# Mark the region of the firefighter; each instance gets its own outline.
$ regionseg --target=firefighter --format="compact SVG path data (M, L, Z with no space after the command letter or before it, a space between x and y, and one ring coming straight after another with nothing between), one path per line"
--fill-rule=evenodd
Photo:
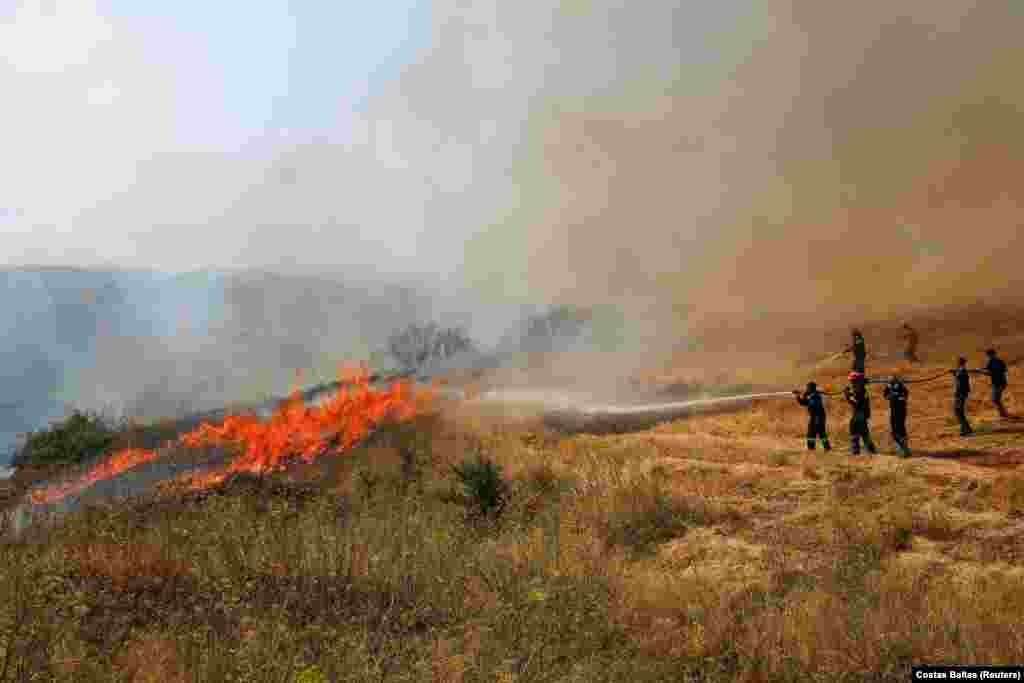
M961 357L958 360L958 369L949 371L954 375L954 412L960 424L961 436L969 436L973 434L973 430L966 417L966 403L971 390L970 387L969 371L966 366L967 362L967 358Z
M849 373L848 378L850 382L844 390L844 398L854 410L849 425L851 440L851 455L860 455L860 444L862 438L869 453L877 455L877 449L871 437L869 425L870 415L870 401L866 386L866 379L863 373L856 371Z
M1002 402L1002 396L1007 386L1007 366L1005 362L999 358L995 349L990 347L986 352L989 359L987 365L981 372L989 376L991 380L992 396L992 401L998 410L1001 417L1006 418L1011 417Z
M920 360L917 355L917 349L919 340L918 333L906 322L903 326L905 331L904 336L906 340L906 349L904 353L905 360L912 363L918 363Z
M817 437L821 439L824 451L830 451L831 447L826 428L826 414L823 395L819 392L815 382L807 382L806 391L802 393L797 389L793 392L799 404L807 408L809 416L807 435L807 450L815 450Z
M863 374L865 372L866 350L865 340L859 329L855 328L851 331L852 337L851 345L844 350L844 353L853 353L852 372Z
M909 396L909 391L901 379L897 376L890 379L883 390L883 395L890 405L890 423L892 436L904 457L909 457L911 453L908 444L908 435L906 426L907 410L907 404Z

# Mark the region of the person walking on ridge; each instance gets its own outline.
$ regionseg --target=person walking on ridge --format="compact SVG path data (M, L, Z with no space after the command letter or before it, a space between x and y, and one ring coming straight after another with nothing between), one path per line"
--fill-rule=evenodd
M967 362L967 358L961 357L958 360L958 368L949 372L954 375L954 412L960 424L961 436L969 436L973 434L973 430L966 417L966 405L968 397L970 393L970 386L969 371L966 366Z
M826 414L823 395L819 392L815 382L807 382L806 391L802 393L798 390L794 390L797 402L808 409L809 419L807 433L807 448L812 451L816 449L816 440L820 437L824 451L830 451L831 447L826 427Z
M844 350L844 353L853 353L853 359L851 371L864 374L867 351L864 338L859 329L855 328L851 330L852 338L851 345Z
M908 324L904 322L905 338L907 343L904 355L905 360L912 363L919 363L920 361L917 355L917 350L919 339L918 333Z
M996 407L1001 417L1006 418L1011 417L1002 402L1002 396L1008 384L1007 377L1007 365L997 354L995 348L990 348L986 352L989 359L985 368L980 372L987 375L991 378L992 402Z
M877 449L871 437L869 425L870 415L870 401L866 386L866 380L862 372L854 371L849 374L848 378L850 382L844 390L844 398L853 409L853 415L850 420L849 427L851 438L851 455L860 455L860 446L862 438L869 453L877 455Z
M890 405L890 423L892 436L904 457L911 457L908 441L908 434L906 426L907 410L907 404L909 396L909 391L899 376L893 376L883 389L883 395Z

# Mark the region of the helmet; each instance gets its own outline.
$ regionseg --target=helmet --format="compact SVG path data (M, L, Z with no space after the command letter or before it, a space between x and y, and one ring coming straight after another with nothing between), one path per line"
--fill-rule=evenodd
M818 388L815 382L812 381L807 383L806 387L807 391L814 391Z
M989 348L986 352L987 355L992 356L996 355L997 351L993 348Z
M857 372L858 371L849 372L848 379L852 381L857 380L865 378L864 377L863 373Z

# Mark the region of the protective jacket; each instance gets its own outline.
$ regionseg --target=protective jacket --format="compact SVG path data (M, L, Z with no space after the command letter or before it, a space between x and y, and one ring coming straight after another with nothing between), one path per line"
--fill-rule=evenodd
M900 410L905 411L908 398L909 398L909 391L903 382L890 382L883 388L883 395L890 403L892 410Z
M961 367L953 371L955 382L954 388L955 390L955 396L959 398L966 398L970 393L971 389L970 384L969 371L965 368Z
M817 391L806 392L796 397L799 404L806 407L810 416L815 417L825 417L825 412L824 401L821 393Z
M991 357L986 367L987 374L991 377L992 384L995 386L1005 387L1007 384L1007 367L1004 361L997 357Z
M848 385L844 390L844 398L853 408L855 413L864 419L870 419L870 400L865 386L860 386Z

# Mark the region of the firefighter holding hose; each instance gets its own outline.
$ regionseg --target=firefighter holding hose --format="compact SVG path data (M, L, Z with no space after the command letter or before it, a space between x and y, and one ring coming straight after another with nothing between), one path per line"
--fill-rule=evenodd
M816 447L816 440L820 437L824 451L830 451L831 447L827 433L826 424L826 413L824 403L824 398L818 390L815 382L807 382L806 389L802 394L798 389L793 391L799 404L807 408L809 416L807 435L807 449L813 451Z
M858 371L852 371L848 377L850 382L844 390L844 398L853 409L853 413L849 425L851 440L851 455L860 455L860 446L862 438L869 453L877 454L877 449L871 437L869 425L870 415L870 401L866 386L866 379L863 373Z
M964 356L958 359L958 368L949 372L954 375L954 412L959 422L961 431L961 436L965 437L973 434L973 430L966 416L966 405L971 389L970 384L969 371L966 366L967 360Z
M911 453L909 449L906 423L907 415L907 404L909 396L909 391L900 377L896 376L889 380L883 390L883 395L890 405L890 423L892 436L904 457L910 457Z
M980 371L981 373L989 376L991 380L992 400L1002 418L1009 418L1011 417L1002 402L1002 396L1008 384L1007 377L1008 372L1006 363L1002 359L998 357L997 352L994 348L990 348L985 352L989 359L985 368Z

